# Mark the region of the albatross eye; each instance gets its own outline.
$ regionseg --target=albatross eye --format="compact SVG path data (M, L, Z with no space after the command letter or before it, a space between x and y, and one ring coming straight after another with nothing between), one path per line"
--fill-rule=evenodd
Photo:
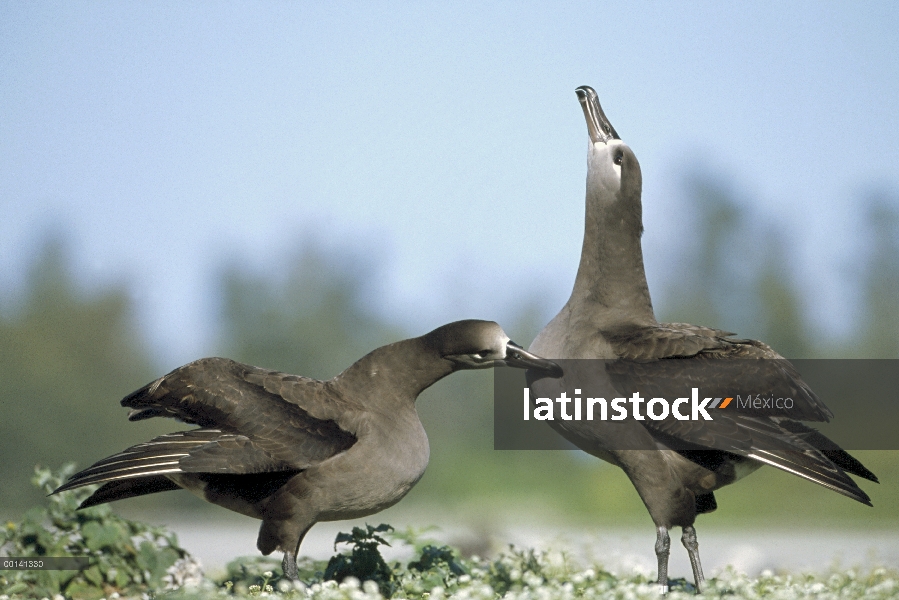
M615 165L621 165L623 162L624 155L622 149L621 151L620 149L616 151L614 156L613 161Z

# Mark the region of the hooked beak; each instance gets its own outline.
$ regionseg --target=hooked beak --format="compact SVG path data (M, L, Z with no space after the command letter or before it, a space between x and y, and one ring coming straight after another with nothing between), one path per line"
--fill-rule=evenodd
M620 140L619 136L605 115L600 105L596 92L590 86L581 86L575 90L584 112L587 124L590 139L593 144L600 142L607 144L612 139Z
M527 351L522 347L510 340L507 344L506 349L506 359L497 362L513 367L529 369L536 369L547 372L551 377L561 377L563 373L562 369L556 363L540 357Z

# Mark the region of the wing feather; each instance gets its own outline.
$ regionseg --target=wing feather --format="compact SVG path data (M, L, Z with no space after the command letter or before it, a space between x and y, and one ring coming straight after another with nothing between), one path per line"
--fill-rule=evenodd
M630 325L602 333L621 359L606 363L606 370L616 389L628 396L637 391L647 398L660 397L672 399L686 395L696 386L703 397L735 397L752 392L753 399L762 397L761 406L738 401L725 410L714 410L713 421L681 421L671 417L661 421L646 420L641 422L660 442L688 452L706 449L718 450L754 459L802 477L869 505L870 499L843 470L874 480L874 475L838 446L814 430L802 425L799 421L828 421L834 415L805 383L792 364L764 343L754 340L732 338L734 334L715 329L678 323L649 326ZM790 408L765 403L766 398L791 398Z
M347 450L358 440L334 420L313 415L339 414L346 409L344 400L329 390L323 382L263 369L220 358L208 358L189 363L139 389L122 400L122 405L131 409L130 421L159 416L173 418L196 425L200 428L159 436L104 459L76 474L55 492L92 484L144 480L152 482L176 473L252 475L299 472ZM128 485L121 483L106 489L104 497L119 491L131 495L140 494L141 484Z

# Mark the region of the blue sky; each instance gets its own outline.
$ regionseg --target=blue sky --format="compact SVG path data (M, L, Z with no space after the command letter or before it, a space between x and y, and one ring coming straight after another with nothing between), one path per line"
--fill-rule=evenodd
M593 85L612 123L640 158L644 177L645 253L651 288L659 296L677 270L672 249L690 241L683 203L684 173L700 172L719 177L788 235L799 277L820 287L807 308L820 320L852 303L845 284L853 250L866 240L859 200L873 190L899 191L899 5L887 2L622 3L576 2L561 8L543 3L356 3L4 2L0 9L0 295L12 299L47 231L63 232L70 244L79 278L86 288L124 280L132 287L142 325L168 365L190 360L209 348L215 327L215 272L227 263L276 270L311 235L336 252L361 252L376 263L379 288L372 307L420 331L459 317L508 318L523 301L539 298L551 317L569 294L580 252L587 135L574 87Z

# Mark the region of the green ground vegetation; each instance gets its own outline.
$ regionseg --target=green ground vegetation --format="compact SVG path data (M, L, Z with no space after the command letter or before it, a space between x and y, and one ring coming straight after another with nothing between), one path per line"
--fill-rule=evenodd
M300 581L285 580L277 560L271 557L245 557L232 560L223 576L210 580L170 532L115 516L106 506L76 512L77 503L94 489L88 489L49 498L45 505L31 509L20 524L8 522L0 534L0 551L16 557L87 557L88 564L77 570L61 571L35 570L0 570L0 597L9 600L46 597L85 600L104 598L151 598L192 599L276 597L321 600L380 600L384 598L479 600L565 600L603 598L658 598L657 588L650 573L613 574L598 564L584 567L560 551L541 552L510 547L491 558L462 557L458 551L413 530L397 531L388 525L356 527L335 537L334 554L328 561L299 560ZM756 579L728 570L710 579L704 597L742 598L894 598L899 592L899 571L877 567L864 571L846 570L820 575L764 573ZM71 464L57 474L38 469L32 481L44 492L51 490L71 472ZM671 600L695 597L696 589L687 579L669 580ZM405 547L408 559L387 561L380 552L384 546Z

